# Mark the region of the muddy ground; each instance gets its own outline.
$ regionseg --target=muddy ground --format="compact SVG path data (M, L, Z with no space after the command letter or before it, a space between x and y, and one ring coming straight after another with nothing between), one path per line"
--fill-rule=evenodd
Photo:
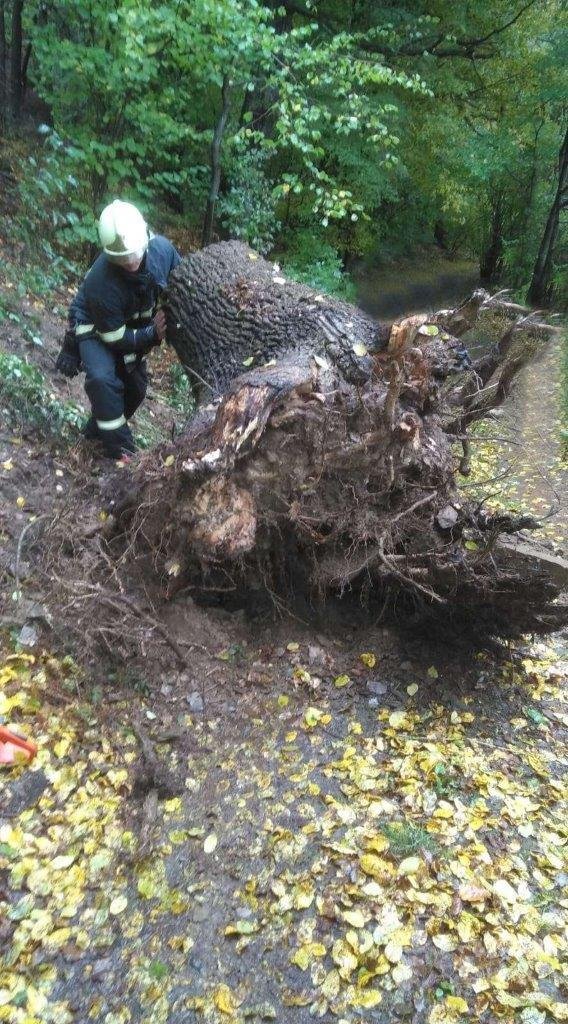
M339 605L317 621L289 614L196 607L188 594L157 610L164 634L149 621L139 625L146 644L140 656L126 663L73 641L73 594L58 607L44 557L40 517L66 511L78 491L91 494L93 523L103 514L109 475L115 472L80 438L64 442L4 420L1 426L3 651L0 679L0 722L18 725L39 744L34 765L3 769L0 779L0 1020L15 1022L185 1024L196 1021L371 1022L523 1021L529 1024L568 1019L566 757L568 638L557 636L546 645L484 650L412 634L403 623L371 626L358 606ZM30 300L17 303L19 321L0 322L0 348L23 355L51 374L66 297L61 294L49 309ZM164 351L153 361L154 383L145 411L158 436L180 428L182 416L165 402L170 356ZM59 400L83 401L81 377L70 383L50 375L50 387ZM42 344L28 340L20 325L28 319Z

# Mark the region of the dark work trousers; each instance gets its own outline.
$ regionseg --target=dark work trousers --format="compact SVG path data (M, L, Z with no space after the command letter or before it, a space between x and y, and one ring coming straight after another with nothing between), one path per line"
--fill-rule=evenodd
M85 430L85 436L92 438L96 437L101 440L107 456L118 460L125 452L134 452L136 448L128 422L145 397L147 386L147 373L145 363L138 357L132 363L132 370L124 361L123 355L113 352L109 346L97 338L89 337L80 341L79 345L82 364L86 372L85 389L91 405L92 415Z

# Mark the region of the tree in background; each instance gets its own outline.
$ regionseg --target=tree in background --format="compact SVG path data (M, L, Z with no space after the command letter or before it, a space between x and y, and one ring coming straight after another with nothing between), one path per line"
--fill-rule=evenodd
M147 208L166 207L201 231L204 242L220 233L243 238L264 252L275 246L289 254L296 271L324 287L341 287L341 268L357 255L377 259L408 254L435 241L448 251L477 257L484 279L526 289L538 258L547 283L540 295L562 294L563 273L554 257L564 246L563 196L556 159L565 132L568 16L561 0L505 0L473 5L466 0L406 0L370 5L359 0L217 0L177 0L156 5L147 0L49 0L26 0L24 23L33 82L50 109L53 125L26 181L31 221L41 208L47 234L56 230L58 246L92 239L95 216L105 200L121 193ZM24 0L0 0L11 9Z

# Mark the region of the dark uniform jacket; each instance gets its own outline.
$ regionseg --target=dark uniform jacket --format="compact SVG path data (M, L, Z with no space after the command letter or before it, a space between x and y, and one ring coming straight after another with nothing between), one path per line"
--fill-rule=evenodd
M115 353L123 356L125 363L133 361L151 348L156 339L153 322L157 301L168 280L169 275L182 259L174 246L165 237L157 235L150 238L145 256L137 273L130 273L108 259L104 252L99 255L87 273L70 307L70 321L74 329L77 342L89 337L97 338Z

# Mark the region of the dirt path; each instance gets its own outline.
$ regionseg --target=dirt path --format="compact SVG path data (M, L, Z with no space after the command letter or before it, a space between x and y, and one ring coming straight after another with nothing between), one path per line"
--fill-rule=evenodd
M567 666L541 647L536 657L493 662L478 654L466 675L458 662L403 661L383 634L357 655L362 636L347 651L300 636L277 648L249 646L232 659L223 687L201 711L191 712L183 684L144 699L111 690L99 705L76 699L73 667L53 658L5 660L0 713L20 722L41 744L35 767L12 770L6 781L0 834L2 934L7 965L0 984L0 1019L12 1021L159 1022L340 1019L346 1021L566 1020L568 1008L562 962L566 963L566 747L568 711L563 683ZM153 742L178 794L160 802L148 856L137 855L144 797L132 794L139 744L130 724L136 716Z

